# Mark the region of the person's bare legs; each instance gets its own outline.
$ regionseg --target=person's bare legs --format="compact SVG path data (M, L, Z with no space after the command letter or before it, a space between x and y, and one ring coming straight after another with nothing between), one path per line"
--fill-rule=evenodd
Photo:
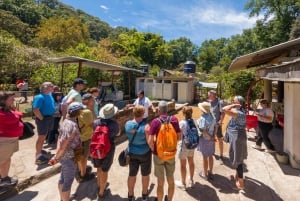
M208 158L208 162L209 172L211 174L213 174L213 162L214 164L213 156L209 156Z
M182 184L186 185L186 159L181 159L180 161L181 179Z
M62 192L62 184L59 184L58 187L61 200L62 201L69 201L70 199L70 195L71 189L68 191Z
M103 173L102 168L97 168L97 182L98 180L99 191L98 193L101 197L104 193L104 191L107 184L108 174L108 172L104 172Z
M147 176L142 176L142 194L146 195L147 193L148 195L148 189L150 181L150 176L149 175Z
M128 196L134 196L134 188L136 181L136 176L128 176L127 184L128 186Z
M36 158L40 155L43 147L44 142L46 138L46 134L42 134L44 135L38 135L38 138L36 142Z
M168 188L168 201L172 201L174 195L175 187L174 181L174 177L173 175L168 177L167 176Z
M8 176L9 171L11 162L11 158L8 159L4 161L0 162L0 174L1 178L4 178Z
M208 174L208 157L204 157L203 155L203 173L204 175L202 176L207 176Z
M195 165L194 162L194 157L188 157L187 160L188 160L189 168L190 180L193 181L195 180L193 180L194 174Z
M86 171L87 163L88 158L86 158L82 157L80 161L78 163L79 170L80 172L80 176L82 177L86 175Z
M157 199L158 201L162 201L164 193L164 178L157 178Z
M223 142L223 138L217 138L218 143L219 147L220 156L220 160L223 160L223 146L224 148Z

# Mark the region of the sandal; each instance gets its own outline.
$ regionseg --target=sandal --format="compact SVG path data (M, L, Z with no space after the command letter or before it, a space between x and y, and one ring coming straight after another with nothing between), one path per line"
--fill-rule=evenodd
M202 171L199 173L199 176L205 180L208 180L208 177L205 175L204 175Z

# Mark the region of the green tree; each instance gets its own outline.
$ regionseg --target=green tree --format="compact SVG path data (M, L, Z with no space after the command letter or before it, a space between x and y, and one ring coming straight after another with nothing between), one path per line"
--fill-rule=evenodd
M179 64L183 63L189 60L197 63L198 59L197 60L198 47L193 44L190 39L184 37L180 37L179 39L172 40L167 43L169 47L169 51L172 55L172 59L170 63L170 67L168 68L175 68L179 66Z
M291 31L289 35L289 39L292 40L300 37L300 18L297 18L293 24L292 27Z
M217 66L223 55L223 49L227 43L227 39L223 38L215 40L208 40L204 41L199 49L198 58L199 64L203 70L207 73L210 71L213 66Z
M250 10L250 17L262 15L265 17L261 20L258 20L256 26L255 30L259 40L263 43L263 47L267 47L283 42L287 41L289 39L289 35L292 25L299 14L300 8L298 0L282 0L278 1L270 0L249 0L245 6L246 9Z
M54 17L44 21L38 29L37 40L41 46L45 47L49 47L50 49L58 51L62 51L71 47L76 47L79 43L83 43L89 41L89 34L87 26L81 23L77 18L73 18L66 19L58 17Z
M0 26L2 30L6 30L8 32L12 34L18 39L22 41L23 43L28 44L32 39L34 37L33 32L29 25L23 22L18 18L11 13L3 10L0 10Z

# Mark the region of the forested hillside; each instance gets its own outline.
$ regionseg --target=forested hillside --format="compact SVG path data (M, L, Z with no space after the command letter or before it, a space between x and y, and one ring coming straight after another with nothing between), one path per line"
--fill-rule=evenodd
M242 34L234 35L229 38L223 38L205 41L201 44L193 44L190 39L183 37L168 42L161 35L149 32L143 33L136 30L123 27L112 28L109 24L96 17L89 15L81 10L77 10L56 0L0 0L0 64L1 72L0 83L4 89L4 83L14 83L17 78L29 78L31 85L37 85L46 79L58 83L60 79L60 71L46 60L50 57L72 55L109 63L126 66L132 68L140 68L140 64L148 64L150 68L150 74L156 74L159 69L172 69L182 70L183 63L188 60L193 60L197 66L197 72L207 73L209 76L202 76L200 80L222 82L228 96L235 93L245 94L244 90L255 77L251 71L244 73L228 74L227 70L232 60L238 56L280 43L300 36L299 16L300 2L296 0L283 0L279 1L263 0L249 0L245 6L249 13L249 17L264 15L264 19L257 21L256 26L251 29L244 30ZM85 69L83 73L91 84L96 84L98 80L110 80L109 74L91 69ZM68 84L76 75L76 65L69 68L64 81ZM245 80L240 89L232 88L233 79ZM120 77L118 83L122 83L125 77ZM247 78L241 79L241 74Z

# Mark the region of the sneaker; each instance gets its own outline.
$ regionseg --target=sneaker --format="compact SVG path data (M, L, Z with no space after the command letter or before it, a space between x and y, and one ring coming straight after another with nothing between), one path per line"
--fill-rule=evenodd
M271 153L276 153L276 151L275 150L267 149L264 151L267 153L273 154Z
M77 178L78 183L80 183L88 181L95 178L95 175L91 173L86 173L82 178L81 176Z
M189 182L188 183L188 187L193 188L195 184L193 180L190 179L190 177L188 177Z
M175 183L175 185L179 188L183 190L186 190L186 185L181 182L183 181L179 180L176 180Z
M41 154L43 155L47 155L51 153L44 150L41 150Z
M214 180L214 175L212 173L208 173L208 179L210 180Z
M252 148L259 150L262 150L261 146L254 144L256 145L252 145Z
M140 200L144 201L148 201L148 194L142 194L142 199Z
M134 196L128 196L128 201L134 201Z
M35 163L36 165L40 165L48 163L49 159L50 158L45 157L47 156L42 155L36 159Z
M206 175L205 176L203 172L201 172L200 171L199 176L205 180L208 180L208 177Z
M8 177L8 176L4 178L1 178L0 186L2 187L5 186L13 186L17 184L18 182L18 180L11 177Z

